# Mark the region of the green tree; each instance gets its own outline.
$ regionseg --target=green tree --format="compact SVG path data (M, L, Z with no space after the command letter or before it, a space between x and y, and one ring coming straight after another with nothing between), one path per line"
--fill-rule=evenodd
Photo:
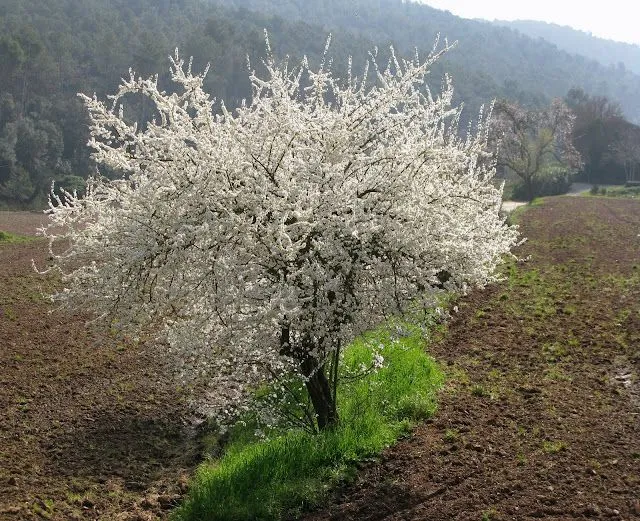
M572 132L572 139L584 162L582 173L585 181L595 183L623 182L623 168L617 164L616 156L611 154L612 148L616 146L624 118L620 105L603 96L591 96L581 89L573 88L568 93L566 97L567 104L575 115L575 120Z
M526 199L532 202L545 176L558 171L558 167L563 167L570 172L580 166L580 155L573 145L571 138L571 133L574 117L572 113L563 101L556 99L543 110L527 110L515 103L504 100L500 101L495 105L492 129L493 138L496 145L496 158L498 167L514 173L522 180L525 188Z

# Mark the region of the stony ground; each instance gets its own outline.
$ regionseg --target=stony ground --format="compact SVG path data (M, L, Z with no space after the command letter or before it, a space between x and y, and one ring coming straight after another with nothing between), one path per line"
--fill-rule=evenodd
M309 515L308 520L503 520L640 519L640 204L636 201L599 198L554 198L527 210L521 218L522 232L530 240L517 252L526 262L513 263L505 272L509 280L463 299L443 338L434 340L431 351L451 376L435 418L382 456L381 461L364 466L356 483L337 493L330 506ZM186 488L186 477L200 457L183 396L167 377L162 358L150 347L120 340L95 327L86 330L86 316L54 312L40 294L56 287L55 279L38 276L31 268L31 259L46 265L45 243L34 241L0 246L0 519L93 519L144 520L163 519ZM0 212L0 230L31 234L41 215Z

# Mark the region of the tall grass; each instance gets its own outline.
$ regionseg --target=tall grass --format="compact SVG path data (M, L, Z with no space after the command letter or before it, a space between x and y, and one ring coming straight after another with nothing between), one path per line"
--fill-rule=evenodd
M424 351L425 341L419 329L403 326L398 336L398 328L379 330L357 340L345 350L342 369L351 374L362 366L369 366L372 360L371 343L380 347L385 360L384 367L361 378L345 381L341 385L338 396L340 424L333 430L314 435L300 431L291 431L265 441L233 441L221 459L203 464L197 472L185 502L174 514L174 519L183 521L244 520L275 520L291 518L321 503L331 488L354 476L356 461L378 454L410 429L416 421L431 416L435 409L435 393L443 381L442 373Z

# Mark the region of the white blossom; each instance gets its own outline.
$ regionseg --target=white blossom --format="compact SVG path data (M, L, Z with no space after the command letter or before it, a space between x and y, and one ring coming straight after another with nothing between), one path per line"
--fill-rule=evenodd
M430 67L443 52L434 52L425 60L402 61L392 53L388 68L379 68L373 53L363 77L334 78L326 61L314 70L305 59L297 69L268 58L264 79L252 73L253 99L235 110L216 104L202 89L204 74L193 75L176 54L171 63L177 93L159 92L157 78L141 79L132 73L109 103L82 95L91 117L91 147L96 161L124 173L116 182L94 176L83 198L67 193L50 201L51 225L42 231L50 240L55 266L63 272L66 288L54 297L71 305L92 306L98 315L108 316L126 329L161 328L185 378L206 377L210 382L209 402L218 412L244 410L253 392L268 382L285 381L293 372L301 374L308 387L321 376L332 384L342 345L419 299L431 299L435 288L464 290L493 281L496 266L517 241L517 232L500 217L501 191L492 184L494 169L485 152L487 121L481 117L476 132L460 138L457 126L461 108L451 106L452 86L447 76L440 96L433 96L424 82ZM120 107L122 97L133 93L144 95L155 106L155 119L144 127L126 123ZM381 366L384 360L378 352L374 365Z

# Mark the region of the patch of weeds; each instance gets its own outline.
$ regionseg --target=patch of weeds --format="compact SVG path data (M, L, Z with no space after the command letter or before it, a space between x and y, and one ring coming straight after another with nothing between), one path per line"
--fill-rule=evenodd
M503 376L502 372L497 369L493 369L488 372L487 377L489 379L493 381L498 381L502 380Z
M447 368L446 373L444 392L454 394L463 389L466 389L470 384L471 380L467 372L462 368L456 365L451 367Z
M567 348L559 342L555 342L551 343L547 343L543 344L542 348L542 352L547 362L552 363L556 362L560 360L568 354Z
M54 505L54 501L50 499L43 500L39 500L33 503L31 507L32 511L36 514L46 519L50 519L53 517Z
M15 401L18 410L22 412L28 412L31 408L30 409L30 404L32 400L23 396L18 396Z
M448 325L446 321L441 323L437 323L433 325L431 329L428 333L428 337L430 341L435 343L443 341L446 336L448 332Z
M11 321L15 321L17 319L17 315L14 310L11 306L3 306L1 307L0 308L0 317L4 316L6 318Z
M488 510L483 512L481 517L481 521L491 521L498 513L496 509L492 508Z
M532 306L533 315L537 318L545 318L556 314L556 306L551 302L549 298L545 296L535 299Z
M535 327L528 325L523 328L523 332L529 337L531 338L535 338L537 333L537 331Z
M458 440L460 435L458 430L456 429L447 429L444 434L443 436L443 440L450 443L454 442Z
M600 471L602 467L602 464L597 460L591 459L593 460L589 460L589 468L593 469L595 471Z
M516 456L516 462L518 466L523 466L527 464L527 459L524 453L522 452L518 452Z
M616 316L616 326L622 326L623 323L631 316L632 312L630 309L625 308L619 311Z
M503 303L504 308L511 316L521 318L544 318L556 315L558 311L556 304L557 297L556 293L561 289L556 282L547 275L543 275L536 269L519 269L514 262L510 262L506 270L508 278L509 292L504 299L500 297L497 301Z
M500 391L496 388L491 388L489 392L489 398L493 401L499 400L500 398Z
M453 381L458 382L463 385L470 385L470 378L466 370L456 365L451 367L447 369L447 381Z
M558 453L562 451L566 450L567 446L568 446L566 442L562 441L544 441L542 447L542 448L545 453L552 454Z
M84 499L83 495L79 493L70 491L66 491L66 498L67 502L72 504L81 505Z
M556 366L552 366L544 371L544 379L554 381L562 381L571 382L572 378L562 369Z
M36 239L35 237L31 237L14 234L0 230L0 245L7 244L11 244L28 242Z
M479 384L475 384L471 389L471 393L473 396L480 397L490 397L490 392L483 386Z
M620 332L615 334L614 337L617 344L626 349L629 347L628 342L628 336L626 331L622 331Z
M567 340L567 345L571 347L579 347L580 345L580 340L574 336L572 335L571 334Z

